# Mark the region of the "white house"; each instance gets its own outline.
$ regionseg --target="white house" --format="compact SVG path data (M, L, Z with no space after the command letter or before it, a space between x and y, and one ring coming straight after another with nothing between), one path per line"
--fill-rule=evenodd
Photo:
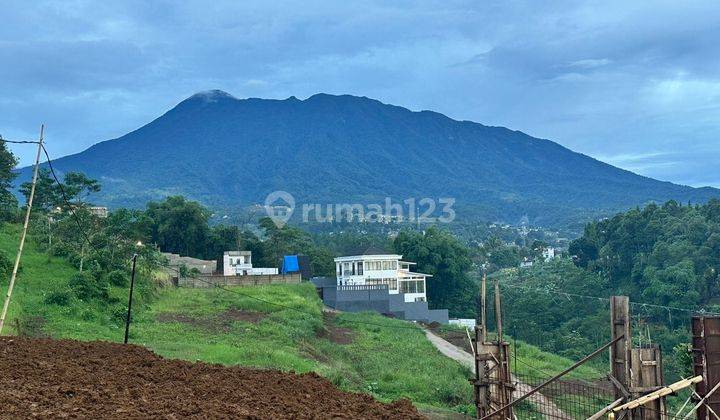
M251 251L225 251L223 257L223 275L226 276L249 275L269 275L278 274L278 268L261 268L252 266L252 256Z
M532 258L524 257L522 261L520 263L520 268L525 268L532 267L533 265L533 260Z
M543 249L542 253L543 259L547 262L559 256L560 253L559 250L553 247L548 247Z
M337 281L337 286L362 285L387 285L389 294L403 293L406 302L426 301L426 278L432 275L410 271L410 266L416 263L401 260L402 255L392 254L378 254L374 255L366 255L346 256L335 258Z

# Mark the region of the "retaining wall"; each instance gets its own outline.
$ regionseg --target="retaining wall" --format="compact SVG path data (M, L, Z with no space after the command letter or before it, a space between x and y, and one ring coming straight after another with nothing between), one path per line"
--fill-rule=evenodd
M298 273L291 274L262 275L225 276L221 275L201 275L196 278L180 278L177 282L177 286L182 287L212 287L217 285L226 286L252 286L276 284L301 284L301 275Z

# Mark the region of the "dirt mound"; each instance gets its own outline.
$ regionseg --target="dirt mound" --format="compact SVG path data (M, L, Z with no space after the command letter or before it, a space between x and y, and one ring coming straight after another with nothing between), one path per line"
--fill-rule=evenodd
M255 324L262 320L267 314L259 312L241 310L235 308L231 308L223 312L212 316L194 316L178 313L174 313L170 312L157 314L155 318L158 322L168 323L171 322L177 322L216 332L227 332L232 330L232 325L234 321L241 321Z
M321 338L325 338L334 343L343 345L352 343L354 334L352 330L348 328L337 327L335 324L336 313L323 312L323 322L324 320L323 328L318 331L317 336Z
M102 342L80 342L68 340L34 339L2 337L0 341L0 405L3 418L33 417L140 418L422 418L407 399L384 405L368 395L340 391L328 381L313 373L298 375L275 371L223 366L164 359L141 347Z

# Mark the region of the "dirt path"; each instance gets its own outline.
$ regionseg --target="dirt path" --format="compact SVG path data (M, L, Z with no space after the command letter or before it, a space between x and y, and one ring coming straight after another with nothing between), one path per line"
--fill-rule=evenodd
M428 339L442 354L457 361L470 369L474 372L474 360L473 355L458 347L429 331L425 329L425 333ZM537 392L526 400L534 405L546 418L553 419L566 419L571 420L572 418L567 415L548 398ZM520 381L513 375L512 379L516 386L515 397L525 394L530 391L532 387Z

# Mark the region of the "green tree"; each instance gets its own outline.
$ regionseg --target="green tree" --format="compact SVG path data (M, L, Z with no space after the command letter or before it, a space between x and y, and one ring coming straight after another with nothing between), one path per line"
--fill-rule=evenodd
M13 170L18 162L17 158L7 147L6 142L0 142L0 218L3 220L8 220L14 215L17 207L17 200L11 191L12 187L12 181L18 176Z
M187 200L181 196L171 196L162 201L148 203L146 214L152 222L151 236L153 241L158 245L163 252L179 253L183 255L201 258L208 258L208 243L210 236L210 230L208 223L210 216L210 211L197 202Z
M36 184L33 205L33 209L39 211L46 212L62 203L62 198L55 182L49 170L45 168L40 168ZM32 183L29 181L21 184L19 191L25 196L25 201L27 202L30 195Z
M433 275L427 281L427 293L430 306L434 308L447 308L455 315L474 316L474 305L473 301L475 286L467 274L471 267L471 262L468 249L447 232L434 227L422 232L404 230L399 233L393 244L396 252L406 259L417 263L417 271Z

